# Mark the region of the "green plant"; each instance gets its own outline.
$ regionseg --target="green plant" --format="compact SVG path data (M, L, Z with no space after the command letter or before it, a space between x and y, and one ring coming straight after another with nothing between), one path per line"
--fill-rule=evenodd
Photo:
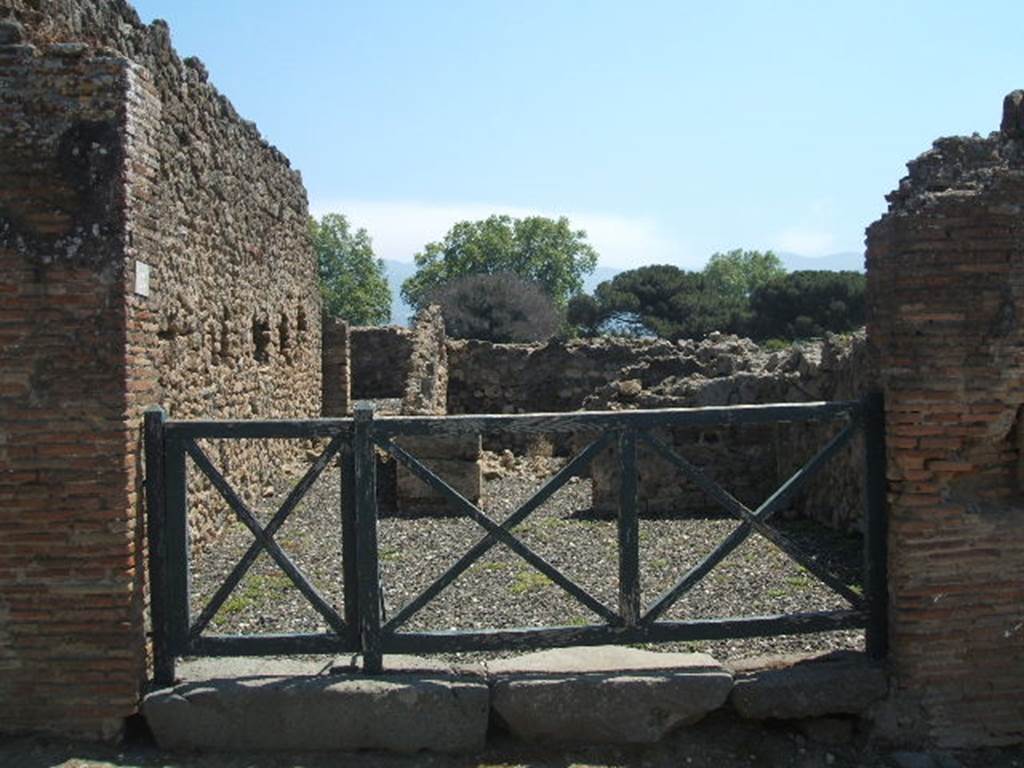
M276 573L268 575L257 574L253 575L234 591L223 604L217 616L228 619L258 605L275 601L294 586L289 577L283 574Z
M551 580L546 576L532 569L522 569L516 572L510 591L514 594L525 594L535 592L551 585Z

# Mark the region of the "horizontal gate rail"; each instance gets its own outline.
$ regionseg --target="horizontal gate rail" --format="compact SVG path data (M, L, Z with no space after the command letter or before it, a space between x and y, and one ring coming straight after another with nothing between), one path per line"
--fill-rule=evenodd
M660 622L632 627L612 627L601 625L468 631L443 631L402 633L394 635L389 644L389 650L396 653L522 650L530 648L589 645L652 643L747 638L784 634L802 634L865 627L863 612L854 610L840 610L768 616Z
M173 679L175 657L182 655L248 655L362 652L366 672L380 671L383 653L503 650L578 645L705 640L866 628L868 653L878 658L886 653L884 415L879 394L861 401L849 401L600 412L430 417L376 417L368 406L357 407L355 418L278 421L169 421L159 408L145 414L146 460L155 681L164 684ZM448 500L458 514L481 525L484 535L445 571L385 622L383 615L377 546L376 451L381 449ZM495 521L400 444L403 437L474 435L482 433L596 433L595 438L502 522ZM618 520L618 605L612 610L519 539L513 530L612 445L616 448L620 481ZM602 623L579 626L481 630L399 631L421 610L500 542L595 614ZM639 579L638 448L673 466L740 523L721 543L645 609ZM745 505L655 433L664 429L726 427L793 422L829 422L846 422L827 444L754 510ZM663 620L663 615L753 533L759 534L850 604L848 609L782 615L675 621ZM864 593L860 594L768 522L860 430L864 435L866 509ZM196 441L204 439L330 439L264 527ZM253 535L253 542L193 622L189 620L187 456ZM340 464L344 611L336 610L277 544L274 537L322 473L334 463ZM259 635L206 635L211 622L262 552L266 552L323 619L330 631L317 634Z

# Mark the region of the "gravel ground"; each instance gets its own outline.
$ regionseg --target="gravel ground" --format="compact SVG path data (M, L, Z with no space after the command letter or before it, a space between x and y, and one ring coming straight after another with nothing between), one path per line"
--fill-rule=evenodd
M487 628L600 623L600 619L504 546L496 546L406 624L407 629ZM677 619L771 614L844 607L846 603L772 545L754 534L665 615ZM576 477L514 530L523 541L610 608L617 605L616 522L590 517L590 480ZM390 616L427 586L483 535L483 530L472 521L456 517L384 518L379 522L379 551L386 612ZM338 472L328 469L276 536L278 542L334 606L341 605L342 577ZM327 627L267 555L262 554L207 630L214 633L317 632ZM641 576L644 604L648 604L738 525L734 518L682 517L674 519L642 519L640 527ZM663 648L707 651L721 660L766 654L817 651L863 647L861 630L811 635L688 643ZM517 459L485 480L483 507L495 520L504 519L564 463L558 459ZM193 613L200 610L253 540L241 523L234 523L193 562ZM820 555L850 585L860 585L860 539L836 533L812 523L793 521L779 524L786 533ZM265 523L284 495L256 500Z

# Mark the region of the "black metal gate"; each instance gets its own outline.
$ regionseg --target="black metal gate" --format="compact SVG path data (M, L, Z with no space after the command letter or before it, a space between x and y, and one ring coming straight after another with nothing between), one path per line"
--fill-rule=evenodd
M375 418L370 408L357 408L355 418L296 421L172 421L159 408L147 412L145 422L148 519L155 682L162 685L173 682L175 658L186 655L220 656L360 652L368 673L380 671L383 653L466 651L719 639L865 628L868 653L877 659L886 652L886 547L884 419L881 395L871 394L863 401L549 414ZM449 501L459 513L476 522L486 532L449 569L387 621L382 621L377 545L376 448L384 450ZM403 437L474 435L482 433L593 433L597 436L508 518L498 523L394 441ZM618 605L609 608L513 535L513 529L610 445L617 446L620 482L618 518ZM402 632L403 625L495 544L502 543L603 620L599 624L498 630ZM645 605L641 596L637 496L637 446L642 443L673 466L741 522L716 548L664 593ZM755 510L748 507L651 432L666 427L709 427L844 420L843 428ZM664 621L661 616L754 531L768 540L850 604L848 609L780 615L682 621ZM858 430L863 430L865 447L864 594L852 589L768 522ZM197 443L201 439L325 438L330 441L264 527ZM340 613L316 589L273 538L313 484L340 454L342 476L341 530L343 543L344 607ZM328 633L208 637L204 630L262 551L266 551L328 625ZM187 474L187 458L205 475L253 536L253 543L199 615L190 616Z

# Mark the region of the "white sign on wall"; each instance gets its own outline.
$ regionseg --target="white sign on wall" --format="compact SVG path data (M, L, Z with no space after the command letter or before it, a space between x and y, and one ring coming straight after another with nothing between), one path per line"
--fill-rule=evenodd
M135 268L135 293L140 296L145 297L149 297L150 293L150 265L140 261L136 261Z

